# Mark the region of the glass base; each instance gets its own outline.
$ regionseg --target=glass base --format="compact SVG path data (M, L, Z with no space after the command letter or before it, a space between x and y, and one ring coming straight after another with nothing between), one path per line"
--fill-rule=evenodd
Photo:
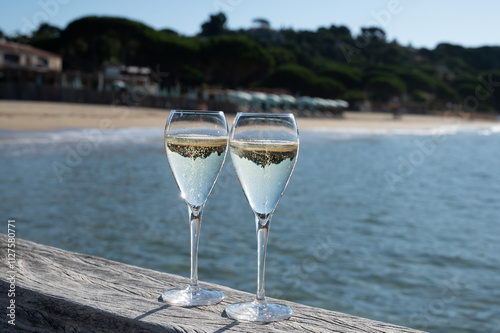
M173 305L184 306L198 306L205 305L216 304L220 302L225 298L225 294L221 291L213 290L207 290L199 288L195 289L188 287L186 289L176 290L167 290L161 295L161 299L165 302Z
M268 302L261 304L255 301L237 303L228 305L225 310L228 317L241 321L260 322L268 322L284 320L290 318L294 311L289 307L285 305L276 303Z

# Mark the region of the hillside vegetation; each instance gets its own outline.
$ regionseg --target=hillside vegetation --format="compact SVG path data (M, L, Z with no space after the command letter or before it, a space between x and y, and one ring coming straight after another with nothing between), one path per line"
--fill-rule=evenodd
M479 110L493 112L500 110L500 47L494 46L471 48L448 44L440 44L433 50L423 48L417 49L387 40L385 32L378 27L365 27L357 36L344 26L321 27L315 31L297 31L289 29L273 30L265 19L256 19L254 28L243 30L227 30L225 14L219 13L212 16L201 25L201 32L195 36L182 36L170 29L156 30L142 23L122 18L108 17L86 17L75 20L63 29L44 24L31 36L16 36L7 38L60 54L63 58L64 69L91 72L100 71L105 64L121 64L159 68L170 75L162 84L169 85L179 84L183 87L214 86L237 89L261 87L285 89L292 94L345 99L351 102L366 100L385 102L395 98L410 102L424 102L433 107L442 107L452 104L462 105L470 111Z

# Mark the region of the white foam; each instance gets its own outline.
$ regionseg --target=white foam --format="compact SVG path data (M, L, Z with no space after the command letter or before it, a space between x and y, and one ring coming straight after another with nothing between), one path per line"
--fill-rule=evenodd
M406 128L391 128L393 129L382 128L320 128L301 130L301 133L326 135L340 139L347 139L371 136L386 136L393 135L418 136L455 135L461 133L466 133L482 135L489 135L497 133L500 133L500 125L482 126L469 126L450 125L444 126L410 129Z
M92 143L114 143L137 144L147 144L157 142L163 146L163 129L154 127L131 127L129 128L105 129L86 128L70 129L62 129L47 131L22 131L0 130L0 146L19 145L45 145L65 143L73 143L89 141ZM406 129L400 128L388 129L346 128L320 128L300 130L301 135L318 135L340 140L346 140L367 137L378 136L401 135L429 136L442 135L454 135L460 133L468 133L486 136L500 133L500 125L495 124L490 126L458 126L454 125L414 129Z
M85 128L75 129L63 129L48 131L10 131L4 130L0 131L0 145L30 145L47 144L70 143L88 141L95 143L110 143L114 142L118 143L122 142L131 143L148 143L156 141L163 142L163 130L159 128L131 127L132 128L106 129Z

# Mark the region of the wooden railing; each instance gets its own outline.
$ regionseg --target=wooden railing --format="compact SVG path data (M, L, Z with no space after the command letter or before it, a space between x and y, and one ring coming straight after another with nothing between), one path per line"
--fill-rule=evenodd
M226 294L226 298L221 304L198 307L178 307L159 302L158 297L165 289L182 287L188 283L186 278L133 266L92 256L70 252L20 239L15 239L15 247L7 247L13 241L1 233L0 238L2 263L0 267L1 303L4 310L10 306L0 320L0 332L7 332L227 332L417 332L416 330L290 302L280 301L294 308L294 315L288 320L266 324L259 324L235 321L227 317L224 310L228 304L252 298L251 294L218 285L202 283L202 287L220 289ZM15 260L7 255L9 248L15 250ZM10 289L14 294L7 294Z

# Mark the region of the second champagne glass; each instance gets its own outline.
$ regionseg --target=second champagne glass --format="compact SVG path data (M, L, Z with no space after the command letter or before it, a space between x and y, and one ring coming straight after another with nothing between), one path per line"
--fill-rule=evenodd
M227 152L228 138L228 132L226 120L222 111L194 111L172 110L167 121L164 134L166 155L171 169L182 196L188 207L191 236L191 271L190 282L187 288L178 290L166 290L161 297L167 303L184 306L191 306L215 304L221 301L225 296L223 292L219 291L201 289L198 284L198 248L202 214L205 203L216 181L224 163Z
M264 290L264 279L265 261L269 229L272 215L289 181L296 163L299 147L298 131L293 114L268 114L238 113L234 121L230 136L230 152L233 165L241 185L255 216L255 220L258 245L258 267L257 292L255 300L241 303L231 304L225 308L227 315L234 319L246 321L268 322L286 319L290 317L293 312L291 308L285 305L266 301Z

